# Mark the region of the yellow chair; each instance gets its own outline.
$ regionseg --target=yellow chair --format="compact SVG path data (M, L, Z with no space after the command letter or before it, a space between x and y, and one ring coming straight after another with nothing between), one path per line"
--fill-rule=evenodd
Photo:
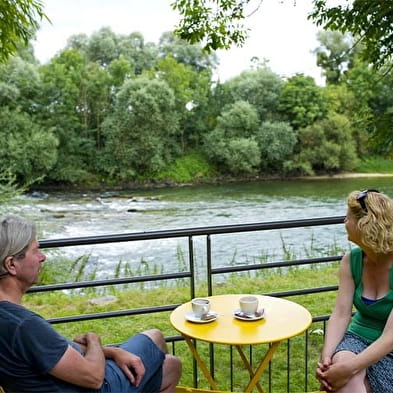
M175 390L175 393L232 393L226 391L208 390L199 388L195 388L182 386L177 386Z
M228 392L213 390L208 390L204 389L196 388L181 386L177 386L175 390L175 393L230 393L232 392ZM312 393L327 393L324 391L319 391L317 392L309 392Z

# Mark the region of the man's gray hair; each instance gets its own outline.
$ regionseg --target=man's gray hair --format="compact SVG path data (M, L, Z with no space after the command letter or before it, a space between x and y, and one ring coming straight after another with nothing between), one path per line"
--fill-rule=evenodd
M4 266L4 262L7 256L23 257L25 252L28 247L36 238L36 228L34 223L26 220L19 216L12 214L6 214L0 218L0 277L8 273Z

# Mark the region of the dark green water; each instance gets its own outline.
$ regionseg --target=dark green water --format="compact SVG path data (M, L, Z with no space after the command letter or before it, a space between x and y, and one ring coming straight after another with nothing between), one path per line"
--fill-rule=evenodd
M2 211L10 211L34 219L39 225L41 239L59 238L130 232L138 232L222 225L340 216L344 216L346 212L346 196L354 189L376 188L393 197L393 177L370 177L366 178L278 181L210 186L186 187L116 193L66 194L56 193L40 197L22 196L7 206L1 206ZM257 263L265 258L280 260L283 254L283 245L296 257L307 255L311 248L315 254L324 254L333 246L347 248L348 244L343 225L315 228L293 229L242 234L218 235L212 237L213 262L215 267L231 264ZM119 260L129 262L135 269L144 259L150 267L157 266L165 272L176 270L182 255L187 259L187 239L165 239L160 241L145 241L137 243L121 243L98 246L89 246L66 248L61 251L66 255L73 258L83 254L89 254L90 264L99 264L102 275L112 272ZM195 256L199 266L205 266L205 238L198 236L195 240Z

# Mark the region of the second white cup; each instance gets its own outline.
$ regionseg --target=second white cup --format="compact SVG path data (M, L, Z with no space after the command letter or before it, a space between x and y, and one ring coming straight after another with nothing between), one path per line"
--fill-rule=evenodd
M255 296L247 295L249 296L244 296L239 299L239 303L241 312L252 315L255 314L258 308L258 298Z
M192 306L192 310L195 316L200 318L205 315L209 313L210 309L210 302L208 299L204 298L193 298L191 302Z

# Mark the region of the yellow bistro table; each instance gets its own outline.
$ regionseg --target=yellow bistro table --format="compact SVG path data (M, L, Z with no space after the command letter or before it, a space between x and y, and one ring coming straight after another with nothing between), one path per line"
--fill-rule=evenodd
M197 363L204 374L213 390L218 390L217 385L207 367L199 355L192 339L218 344L222 344L235 346L244 364L250 375L250 380L244 391L246 393L251 392L256 386L261 393L262 391L259 381L261 376L270 361L280 342L300 334L310 326L312 319L310 312L302 306L294 302L274 297L258 295L259 305L265 312L265 317L259 320L247 321L236 319L233 314L235 310L239 309L239 299L246 294L230 294L207 297L211 303L211 310L218 314L217 320L207 323L195 323L187 321L184 314L191 312L191 301L179 306L170 314L170 321L173 327L182 334ZM257 368L253 370L248 359L242 349L242 345L257 345L260 344L270 344L269 348Z

